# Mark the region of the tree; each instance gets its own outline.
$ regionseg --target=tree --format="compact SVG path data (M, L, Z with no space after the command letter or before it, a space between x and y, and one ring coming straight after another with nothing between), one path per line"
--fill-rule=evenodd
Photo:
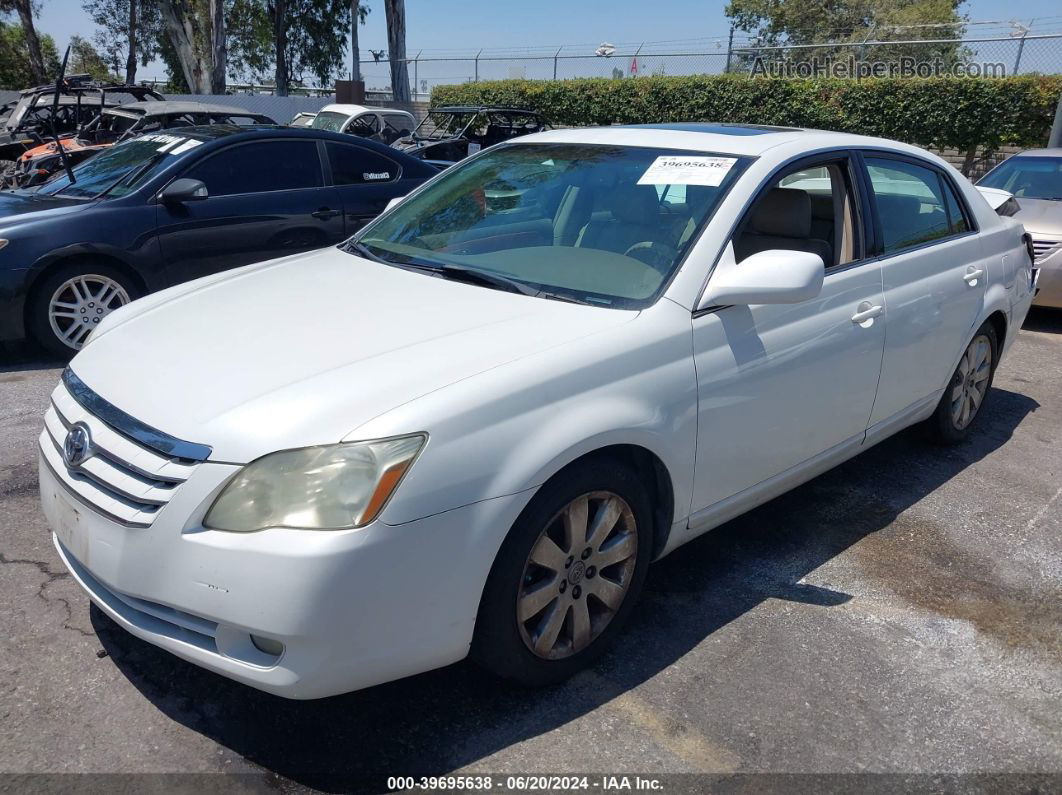
M393 101L407 103L411 101L405 46L406 30L404 0L384 0L388 43L388 54L390 65Z
M17 13L21 25L31 80L34 85L39 85L45 82L47 78L45 62L40 39L35 28L33 18L33 9L31 0L0 0L0 13Z
M121 73L124 65L125 83L135 84L138 65L148 65L159 53L159 44L163 34L159 0L85 0L82 7L99 29L94 38L104 57L115 73Z
M225 92L226 80L226 43L223 0L159 0L163 27L185 81L192 94L221 94Z
M738 50L738 55L747 61L751 56L761 55L767 60L824 58L828 59L853 57L861 60L866 56L879 61L892 61L911 55L920 61L939 57L950 63L962 57L962 47L956 42L937 44L880 45L870 53L851 45L868 40L905 40L949 38L962 32L962 19L957 10L964 0L731 0L724 11L737 29L753 34L759 45L781 48L763 53ZM809 47L815 44L826 45L821 47Z
M9 24L0 21L0 89L10 89L19 90L29 86L41 84L30 71L30 60L24 32L21 26ZM47 35L42 35L39 40L44 65L45 81L57 74L59 69L59 59L57 49L53 39Z
M364 25L370 10L368 7L361 5L360 0L351 0L351 61L352 65L351 76L351 81L362 81L362 76L360 70L360 53L358 24Z
M234 0L228 11L232 70L254 82L262 81L266 74L271 73L275 93L285 96L293 86L311 80L320 86L328 86L342 70L346 44L346 30L351 18L350 0ZM369 10L362 8L358 15L363 19Z
M67 74L88 74L94 79L102 81L114 81L119 77L109 68L108 64L98 51L93 47L91 43L80 36L75 35L70 38L70 54L67 69Z

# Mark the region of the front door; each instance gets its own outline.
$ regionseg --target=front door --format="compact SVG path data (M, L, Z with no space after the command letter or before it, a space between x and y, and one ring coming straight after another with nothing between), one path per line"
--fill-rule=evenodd
M160 204L158 213L160 247L171 282L176 283L218 271L333 244L345 238L342 210L332 188L325 187L317 141L285 139L239 144L210 154L192 165L180 176L200 180L208 187L209 199L181 204Z
M698 384L698 437L692 512L705 511L732 497L739 502L743 493L756 494L757 487L814 459L862 442L874 402L885 339L885 318L880 265L866 259L854 169L846 156L838 156L830 162L804 164L783 174L760 194L738 227L723 256L735 259L738 269L743 259L763 250L796 250L820 254L826 269L819 297L792 305L727 306L709 310L693 318L693 345Z

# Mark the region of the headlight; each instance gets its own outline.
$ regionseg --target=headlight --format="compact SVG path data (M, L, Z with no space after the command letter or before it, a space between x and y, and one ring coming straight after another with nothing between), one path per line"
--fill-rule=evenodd
M426 442L426 435L418 434L398 438L287 450L267 455L249 464L232 479L212 505L204 520L204 525L212 529L239 532L250 532L273 527L321 530L345 529L363 526L377 517Z

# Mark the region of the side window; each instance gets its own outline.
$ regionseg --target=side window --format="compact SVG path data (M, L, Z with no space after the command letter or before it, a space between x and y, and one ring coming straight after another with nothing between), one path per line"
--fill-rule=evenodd
M396 114L385 114L382 116L383 122L383 129L381 130L380 137L382 141L389 144L401 137L408 136L415 125L411 124L408 118L404 116Z
M940 179L934 169L892 159L867 157L865 159L882 231L884 253L894 252L952 235Z
M375 114L367 113L353 119L346 127L345 132L362 137L371 137L379 130L378 120Z
M209 156L203 161L191 167L183 176L204 181L211 197L218 196L320 187L323 183L317 147L315 141L283 140L258 142L235 146Z
M344 185L391 182L398 179L400 170L397 164L388 158L358 146L330 142L326 144L334 185Z
M842 159L811 166L807 166L785 173L758 196L745 216L733 241L736 262L740 262L752 254L772 249L801 251L818 254L827 268L856 261L861 257L855 211L855 201L848 174L847 161Z
M958 234L970 231L969 225L963 213L953 187L942 175L940 177L945 203L945 207L948 217L950 229L952 234Z

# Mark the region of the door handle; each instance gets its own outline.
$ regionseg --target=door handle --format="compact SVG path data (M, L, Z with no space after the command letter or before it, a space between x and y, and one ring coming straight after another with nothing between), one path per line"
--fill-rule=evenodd
M883 314L884 309L883 305L872 305L867 301L860 303L858 311L851 317L852 322L858 324L866 323Z
M333 218L341 214L341 211L332 209L327 207L323 207L313 212L312 211L311 216L318 219L325 220Z
M979 280L984 274L984 270L973 266L970 266L964 275L964 280L971 286L976 286Z

